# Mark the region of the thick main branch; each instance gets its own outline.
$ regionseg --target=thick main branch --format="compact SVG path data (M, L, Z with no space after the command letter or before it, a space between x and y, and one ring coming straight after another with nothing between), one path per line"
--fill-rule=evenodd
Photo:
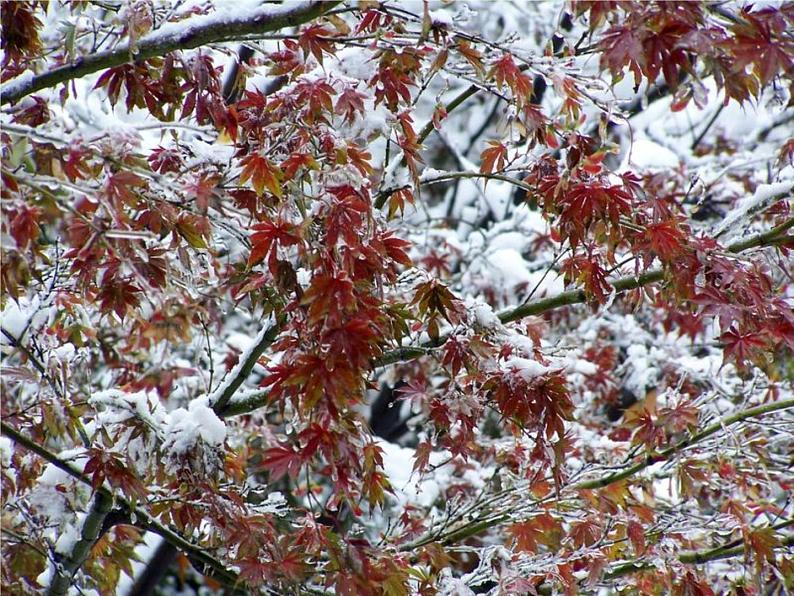
M105 519L112 509L112 497L102 491L97 491L94 495L90 508L80 530L80 537L71 548L55 565L55 575L47 592L48 596L61 596L67 594L75 575L88 556L91 549L100 536Z
M5 84L0 92L0 104L15 102L29 94L103 70L131 62L161 56L173 51L191 49L210 44L238 40L241 36L271 32L290 26L297 26L315 19L341 2L336 0L331 1L289 2L279 6L265 4L254 11L240 11L236 13L213 14L175 23L170 23L142 38L131 48L129 43L115 49L80 57L70 63L34 76L22 76Z

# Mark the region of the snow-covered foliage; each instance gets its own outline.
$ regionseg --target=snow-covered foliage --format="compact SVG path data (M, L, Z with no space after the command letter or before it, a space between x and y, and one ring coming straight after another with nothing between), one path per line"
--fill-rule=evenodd
M793 589L794 301L791 252L794 247L794 2L419 1L108 0L101 2L7 2L2 5L2 330L2 586L14 593L140 593L158 581L162 590L234 587L251 593L492 594L621 591L655 594L778 593Z

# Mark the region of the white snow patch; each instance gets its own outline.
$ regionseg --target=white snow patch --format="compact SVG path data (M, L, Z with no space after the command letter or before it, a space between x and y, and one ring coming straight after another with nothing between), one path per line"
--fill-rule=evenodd
M664 169L675 168L679 166L680 161L677 155L665 147L646 138L639 138L634 141L629 152L630 160L631 165L642 168L653 168Z
M0 324L4 332L0 337L0 344L7 345L11 342L4 333L8 333L18 341L20 341L27 328L32 326L31 322L39 308L39 301L37 297L31 301L21 300L19 303L9 300L0 315Z
M14 446L14 442L10 439L6 437L0 437L0 465L3 468L9 468L11 464Z
M481 301L467 296L466 305L474 320L479 327L487 329L497 329L502 327L502 323L497 315L489 305Z
M82 526L82 521L78 519L79 523L69 524L64 528L61 529L61 533L55 545L55 551L60 554L64 555L70 553L73 549L75 545L80 539L80 532L78 526Z
M396 497L400 506L412 504L427 508L432 506L441 493L441 484L449 475L442 467L436 469L432 478L425 478L420 481L412 480L415 457L415 450L397 445L386 441L378 441L378 445L383 451L384 470L394 488ZM430 464L438 465L449 455L441 452L432 452L430 456Z
M179 408L170 413L170 421L166 430L167 438L164 445L164 449L169 449L177 453L185 453L194 447L199 440L214 446L222 445L226 437L226 426L213 410L195 399L189 404L188 409Z
M504 366L506 369L514 371L520 374L524 380L528 381L548 373L551 369L537 361L525 358L517 357L511 357L505 361Z

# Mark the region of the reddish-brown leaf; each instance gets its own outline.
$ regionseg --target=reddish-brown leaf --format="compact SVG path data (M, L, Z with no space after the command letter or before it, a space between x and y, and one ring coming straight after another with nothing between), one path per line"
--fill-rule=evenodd
M271 163L269 159L258 153L253 153L244 157L241 161L243 168L240 177L240 184L243 185L250 179L254 189L260 197L266 189L279 199L283 198L283 192L281 184L283 177L281 169L277 166Z
M480 172L488 174L500 171L504 168L507 156L507 147L499 141L488 141L489 147L482 152L480 157L482 161L480 169Z
M304 460L303 456L290 447L286 446L278 446L269 449L264 453L264 457L262 463L262 468L268 471L271 475L271 481L275 482L283 476L288 475L293 478L296 477Z

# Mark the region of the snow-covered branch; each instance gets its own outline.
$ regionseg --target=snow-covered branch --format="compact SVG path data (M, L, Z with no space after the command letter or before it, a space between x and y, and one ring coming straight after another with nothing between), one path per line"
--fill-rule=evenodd
M58 545L67 552L61 557L56 558L54 574L46 593L51 596L61 596L67 594L72 583L73 578L87 557L91 549L101 535L105 519L112 509L113 501L112 497L102 490L95 492L92 499L90 508L81 524L79 539L71 545Z
M4 84L0 96L0 104L15 102L28 95L99 71L135 61L141 61L179 50L191 49L210 44L237 40L242 36L272 32L290 26L297 26L318 17L338 5L339 1L325 1L291 2L276 6L265 4L253 10L234 10L232 4L222 5L218 12L202 17L196 17L190 21L168 24L142 38L132 47L128 44L115 49L79 57L70 63L36 75L23 75Z
M263 325L256 339L246 353L241 355L238 363L227 376L217 389L209 397L209 404L220 417L229 415L226 411L230 401L236 392L250 374L259 358L277 337L281 329L282 320L276 316L271 316Z
M235 585L237 581L236 574L228 569L225 565L211 555L203 548L198 546L159 522L141 507L133 507L127 499L102 486L95 489L95 495L102 494L101 499L95 500L96 510L94 521L107 515L106 506L108 502L116 504L128 517L128 522L155 533L178 549L189 555L197 561L207 566L207 573L217 580L229 586ZM2 434L40 457L49 463L85 485L93 487L91 479L73 465L58 456L21 433L5 422L0 422L0 430ZM69 559L77 562L78 556L70 555ZM93 530L84 534L90 536L94 535Z

